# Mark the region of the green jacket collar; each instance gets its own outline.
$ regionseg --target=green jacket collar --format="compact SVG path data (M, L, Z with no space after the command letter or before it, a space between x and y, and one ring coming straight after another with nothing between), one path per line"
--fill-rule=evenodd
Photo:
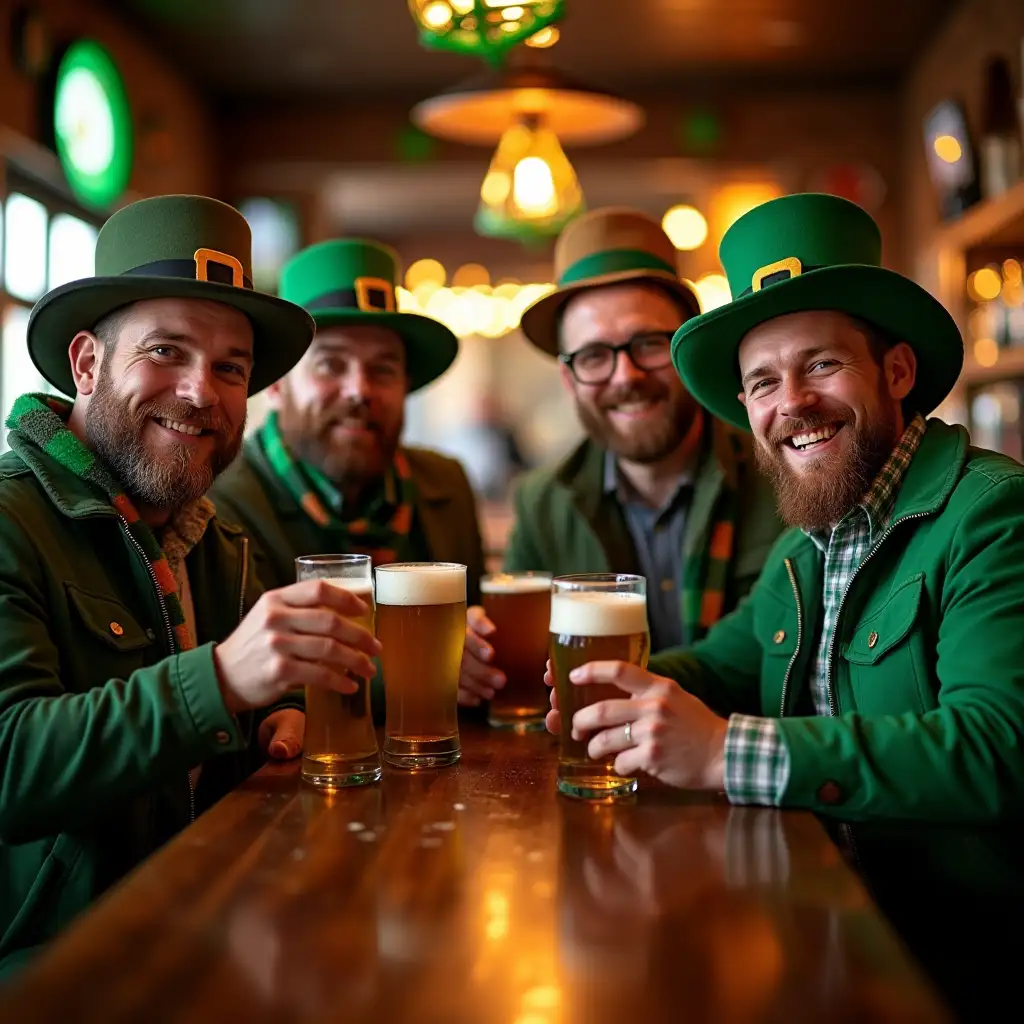
M12 449L37 478L50 498L62 513L72 518L80 518L97 515L116 516L116 512L107 496L97 487L91 484L64 466L26 438L13 431L9 438Z
M938 419L931 419L907 472L894 506L891 523L908 516L936 513L946 504L963 473L969 445L969 436L963 427L949 425Z
M739 464L743 459L743 439L734 430L708 418L712 425L694 473L693 515L698 519L703 511L709 513L723 485L734 487L738 486ZM556 475L559 482L571 492L578 508L585 518L593 522L599 516L602 500L607 495L606 478L606 451L588 438L562 463Z

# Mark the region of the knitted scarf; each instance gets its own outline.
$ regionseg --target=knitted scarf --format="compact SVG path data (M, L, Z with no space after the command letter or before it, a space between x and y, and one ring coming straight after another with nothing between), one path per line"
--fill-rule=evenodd
M735 522L739 498L735 491L725 490L721 495L714 511L707 544L702 551L693 553L685 560L681 610L686 644L691 644L702 638L706 633L722 616L725 604L725 591L734 550Z
M178 593L178 585L164 552L150 528L140 517L135 507L104 463L68 429L66 423L71 411L71 404L64 399L42 394L26 394L16 400L6 422L12 435L19 436L33 443L68 470L100 489L109 499L114 510L122 518L131 537L142 550L168 612L178 652L193 646Z
M735 553L736 524L739 514L741 500L738 479L727 479L711 512L709 527L704 543L684 555L683 585L680 604L684 630L684 644L694 644L723 616L731 564ZM745 458L741 446L733 438L729 443L737 474L741 472ZM710 457L715 438L709 422L705 422L705 457Z
M317 526L335 533L345 553L369 553L374 566L397 561L399 548L410 533L413 518L414 484L407 458L401 450L396 451L390 473L385 478L385 495L372 503L366 514L354 519L344 520L343 498L337 488L319 471L307 463L297 460L286 444L281 433L276 412L271 411L261 429L259 439L268 462L285 489Z

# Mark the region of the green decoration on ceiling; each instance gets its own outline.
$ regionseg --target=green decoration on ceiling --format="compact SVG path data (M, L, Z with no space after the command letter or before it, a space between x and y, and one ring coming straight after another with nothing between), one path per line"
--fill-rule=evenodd
M501 65L509 51L543 29L555 23L564 16L566 0L409 0L410 10L419 30L421 44L428 48L459 53L477 57L496 67Z
M70 45L60 62L57 73L53 110L54 133L57 153L72 191L81 202L102 207L110 205L121 197L128 185L133 159L133 131L131 114L123 80L108 52L95 41L79 40Z

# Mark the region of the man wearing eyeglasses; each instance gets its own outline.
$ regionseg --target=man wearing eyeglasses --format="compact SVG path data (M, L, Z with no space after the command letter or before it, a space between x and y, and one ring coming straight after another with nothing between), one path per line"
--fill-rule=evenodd
M607 207L575 220L555 245L557 289L524 311L521 330L536 347L559 359L562 381L588 437L562 464L527 475L516 493L514 526L504 560L506 571L537 570L558 574L607 571L640 573L648 579L648 612L653 651L695 642L750 589L775 538L783 530L769 485L756 470L746 436L709 417L688 393L671 364L670 342L677 327L701 311L693 288L678 277L674 247L657 222L637 211ZM462 705L477 706L505 684L504 675L492 665L494 626L479 608L470 608L459 695Z

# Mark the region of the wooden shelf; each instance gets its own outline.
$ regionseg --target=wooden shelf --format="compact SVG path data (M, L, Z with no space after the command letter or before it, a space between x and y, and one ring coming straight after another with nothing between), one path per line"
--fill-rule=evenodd
M1024 377L1024 346L1000 349L998 361L993 366L983 366L975 361L970 351L966 351L963 370L959 379L960 384L973 385L1017 377Z
M1010 245L1024 242L1024 181L1021 181L1000 196L980 202L967 210L963 215L940 228L935 237L936 248L964 251L982 246Z

